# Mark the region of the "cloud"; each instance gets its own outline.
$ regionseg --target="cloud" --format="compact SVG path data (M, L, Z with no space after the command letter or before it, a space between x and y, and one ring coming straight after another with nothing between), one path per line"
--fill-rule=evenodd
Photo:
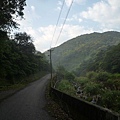
M58 5L60 5L61 7L62 3L61 1L60 1L58 1Z
M89 28L89 29L86 28L82 26L76 25L70 25L66 24L64 27L64 28L60 37L57 42L57 39L62 25L58 26L56 33L54 37L53 42L52 40L53 34L55 27L55 25L50 25L45 27L41 27L35 30L31 28L26 29L28 33L32 35L34 38L34 43L36 47L36 49L42 52L43 52L49 49L51 44L51 40L52 41L52 47L58 46L59 45L70 39L80 35L83 34L88 33L92 33L93 31L93 30Z
M55 11L60 11L61 9L62 3L63 2L59 1L57 3L57 8L55 8Z
M65 0L66 5L69 6L70 6L70 5L72 1L73 0Z
M17 20L17 23L21 24L20 25L20 29L24 31L25 29L31 26L34 26L32 25L36 23L35 22L41 19L41 17L36 11L34 6L29 6L25 8L24 13L24 19L22 20ZM26 30L26 32L27 32L27 31Z
M86 0L65 0L66 5L69 6L70 6L70 5L72 2L73 1L73 3L78 4L80 4L86 1Z
M120 9L120 1L116 0L107 0L105 1L101 1L96 3L91 7L89 7L87 11L84 11L80 14L83 18L92 20L93 21L100 23L103 27L112 28L119 28L120 26L120 13L119 15Z
M52 47L57 46L72 38L73 38L82 34L89 33L93 32L93 30L89 28L89 29L79 25L75 25L69 24L64 25L64 28L60 37L56 45L56 41L58 37L59 33L61 29L62 25L58 25L55 36L54 37L53 42L52 40L53 34L56 26L54 25L50 25L43 27L33 27L33 17L36 17L36 14L33 14L32 18L31 15L31 11L28 9L26 9L25 12L25 17L26 19L18 22L21 24L21 28L20 26L22 32L24 31L26 32L33 37L34 44L37 50L41 51L42 52L43 52L49 49L51 44L51 40L52 42ZM77 17L78 16L74 15L73 14L72 19L76 20L74 19L79 19L81 18L77 18Z
M83 21L82 19L77 16L79 15L72 15L72 17L71 18L67 18L67 22L75 22L75 21L79 22L79 23Z
M39 21L40 17L38 14L36 8L35 10L35 6L28 6L26 10L25 8L25 18L27 19L18 22L21 24L21 30L24 31L25 31L32 36L34 40L34 44L37 50L43 52L49 49L51 44L51 40L52 42L52 47L57 46L70 39L83 34L90 33L94 32L95 29L88 27L82 26L87 24L86 23L90 22L86 20L92 20L91 24L89 25L93 25L94 23L94 21L99 23L99 30L98 32L109 30L114 30L113 27L117 27L120 28L120 14L119 16L120 8L120 1L118 0L104 0L106 1L101 1L94 4L93 5L93 6L88 8L87 10L82 12L83 13L76 13L70 18L68 18L66 23L70 23L64 25L64 28L60 37L58 40L58 42L57 39L62 25L59 24L57 28L56 33L54 37L53 42L52 39L54 31L54 30L56 26L51 23L50 23L51 25L42 26L37 22ZM58 0L60 1L57 3L58 10L60 10L62 4L62 0ZM75 0L74 2L77 4L81 4L86 0ZM69 6L72 0L66 0L66 5ZM77 23L78 21L78 25L74 25ZM43 15L41 18L42 19L44 20L42 17L44 17ZM39 27L40 25L41 27ZM98 29L97 27L96 29ZM56 40L57 42L56 44Z
M55 25L51 25L44 27L40 27L37 29L33 29L33 28L28 26L24 27L24 31L25 31L33 38L34 44L37 50L42 51L40 52L44 52L49 49L51 45L51 41L52 41L52 47L58 46L59 45L65 42L70 39L83 34L88 33L92 33L93 31L93 30L89 28L89 29L82 26L76 25L72 25L66 24L64 27L64 28L60 37L57 42L57 39L62 25L58 26L57 29L56 33L54 37L53 42L52 40L53 34L55 27Z
M35 7L33 6L31 6L31 10L34 11L35 11Z

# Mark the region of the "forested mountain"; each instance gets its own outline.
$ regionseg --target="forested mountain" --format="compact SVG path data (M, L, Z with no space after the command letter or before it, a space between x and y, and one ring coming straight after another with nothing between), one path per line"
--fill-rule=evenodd
M120 43L120 33L118 32L112 31L108 31L110 32L98 33L94 32L94 33L82 35L72 39L59 46L55 48L54 47L52 53L52 57L53 67L55 68L59 65L60 65L64 66L67 70L71 71L74 70L79 67L79 65L85 61L90 59L91 58L95 57L95 56L100 50L104 50L108 48L107 47L114 45L118 45L116 44ZM45 52L46 56L48 56L49 52Z
M95 55L97 56L93 59L92 57L87 63L89 64L86 64L86 69L87 73L89 71L106 71L110 73L120 73L120 42L118 45L112 46L107 48L107 50L102 50ZM81 65L80 68L82 68Z

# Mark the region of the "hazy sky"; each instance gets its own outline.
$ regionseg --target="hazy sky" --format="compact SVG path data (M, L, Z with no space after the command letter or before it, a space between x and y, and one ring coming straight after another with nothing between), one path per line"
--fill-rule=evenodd
M56 43L56 41L59 33L69 7L72 0L65 0L65 4L61 16L56 32L55 36L52 42L52 46L59 45L64 42L70 39L80 35L83 34L94 32L115 31L120 31L120 0L74 0L74 2L70 11L68 18L64 27L61 35L56 45ZM24 15L25 20L19 21L18 22L20 23L21 27L20 26L20 31L24 31L31 35L33 38L36 49L42 52L43 52L49 49L56 24L60 11L63 1L64 0L27 0L27 5L24 12L25 16Z

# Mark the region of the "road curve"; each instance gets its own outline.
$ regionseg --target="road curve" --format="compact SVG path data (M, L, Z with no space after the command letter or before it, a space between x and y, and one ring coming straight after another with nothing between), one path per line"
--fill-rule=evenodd
M50 77L50 75L47 75L45 76L39 80L29 84L28 86L14 95L0 103L0 120L54 120L54 118L50 117L46 111L44 109L46 103L45 96L45 89Z

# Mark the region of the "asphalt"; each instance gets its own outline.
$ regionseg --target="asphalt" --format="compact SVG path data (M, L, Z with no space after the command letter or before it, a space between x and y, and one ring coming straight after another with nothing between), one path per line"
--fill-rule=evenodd
M0 120L54 120L47 112L44 108L46 104L45 93L46 86L49 80L50 76L51 75L47 75L45 76L39 80L29 84L27 87L18 92L12 96L6 99L2 102L0 104Z

